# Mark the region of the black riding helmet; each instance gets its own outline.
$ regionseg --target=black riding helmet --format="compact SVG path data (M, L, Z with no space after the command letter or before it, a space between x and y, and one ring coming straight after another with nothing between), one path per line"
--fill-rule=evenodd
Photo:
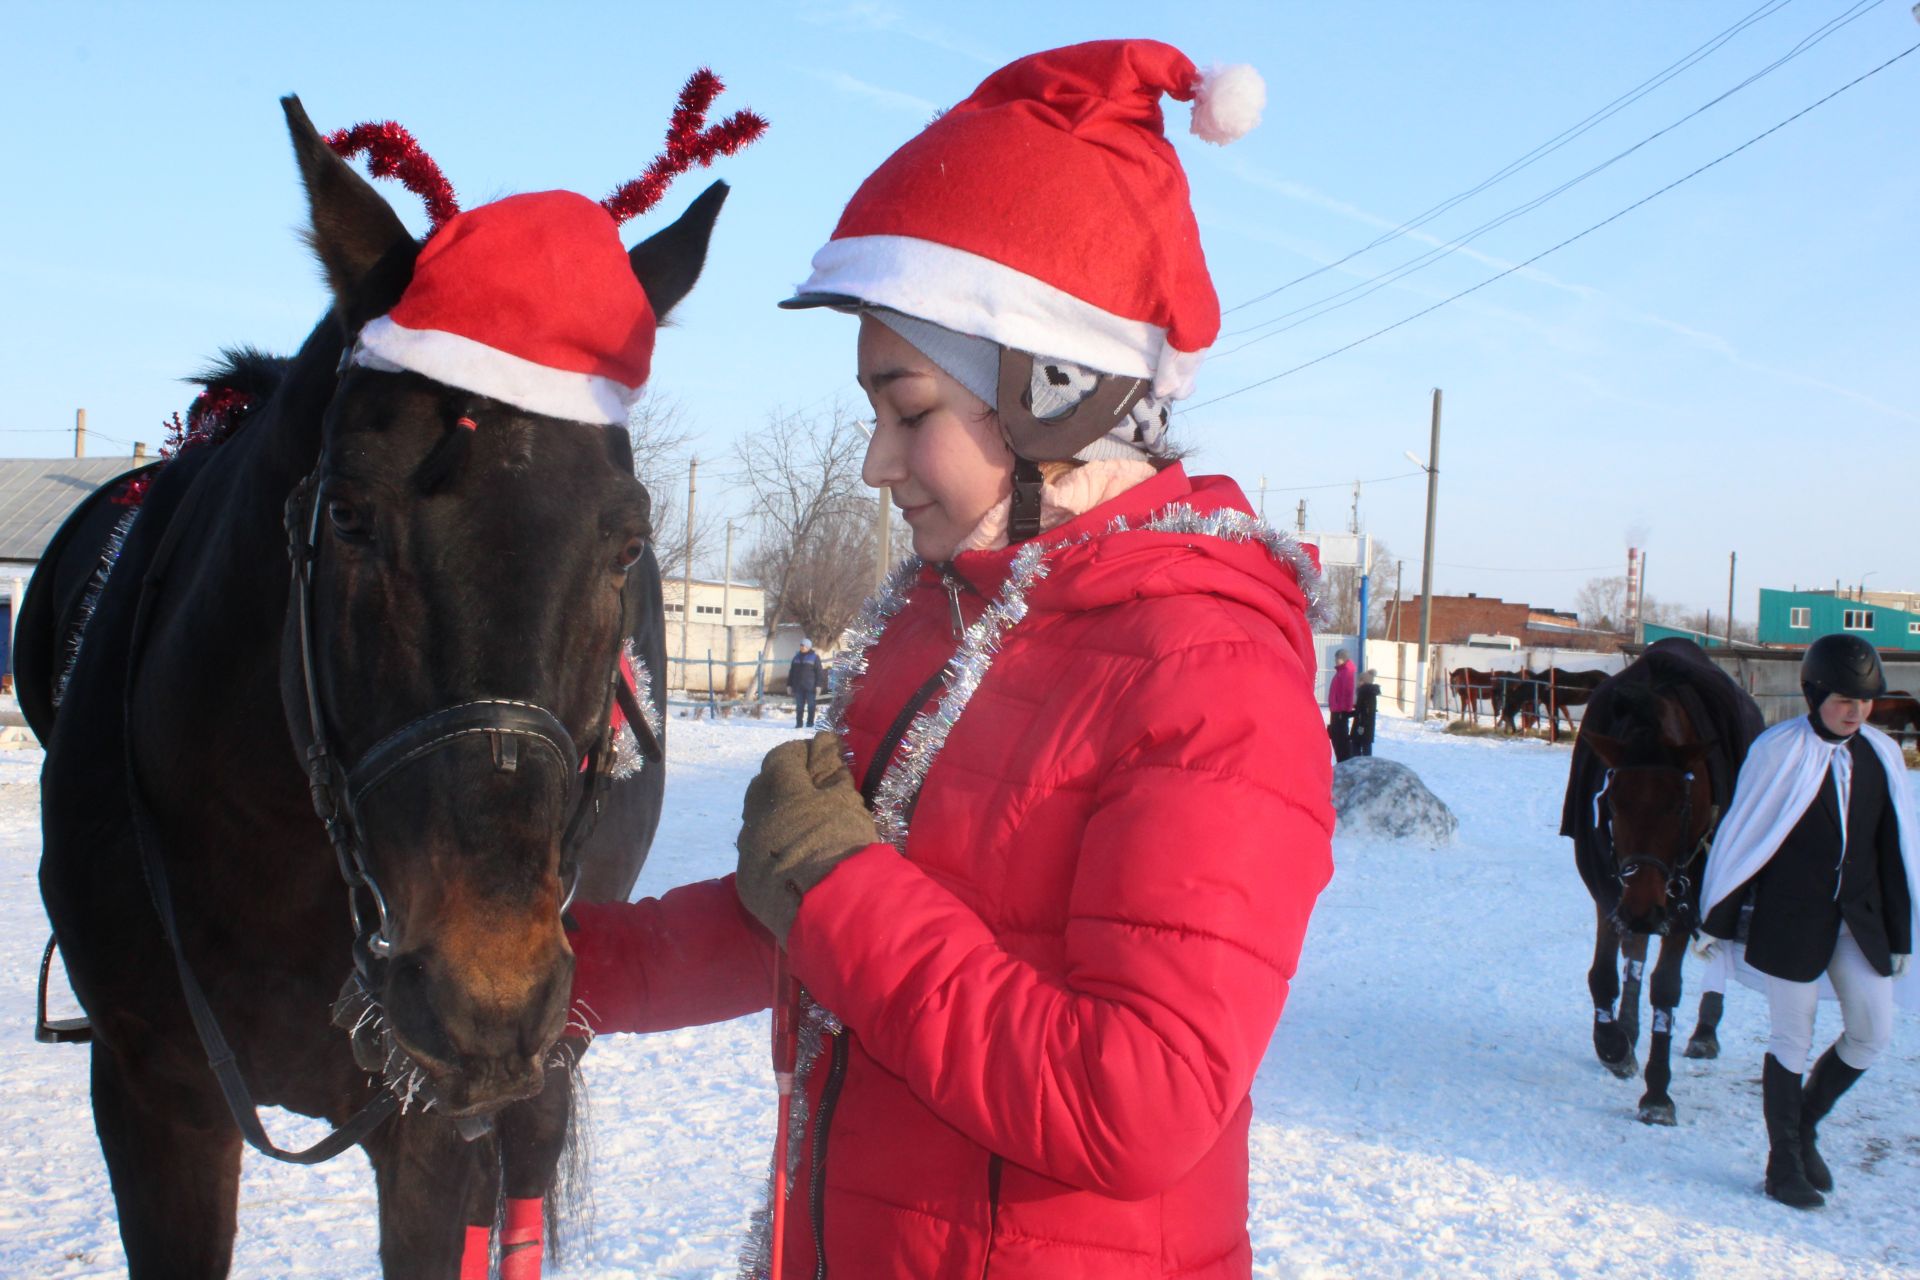
M1864 638L1848 634L1829 634L1813 642L1805 653L1800 671L1802 688L1811 710L1816 710L1828 695L1857 699L1874 699L1884 696L1888 687L1877 650Z

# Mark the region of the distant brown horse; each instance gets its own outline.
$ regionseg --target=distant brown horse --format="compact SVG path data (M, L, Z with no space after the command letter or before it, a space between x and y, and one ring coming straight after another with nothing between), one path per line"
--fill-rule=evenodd
M1494 677L1491 673L1472 668L1453 668L1448 674L1448 684L1454 699L1471 720L1477 723L1479 701L1485 699L1490 717L1497 711Z
M1902 691L1893 691L1874 702L1873 708L1868 717L1869 723L1881 728L1898 737L1912 735L1920 731L1920 700L1910 693Z

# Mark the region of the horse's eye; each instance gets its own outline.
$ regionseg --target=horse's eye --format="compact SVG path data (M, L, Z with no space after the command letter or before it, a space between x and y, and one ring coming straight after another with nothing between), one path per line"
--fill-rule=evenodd
M369 530L362 512L350 503L339 499L328 501L327 510L328 519L337 535L349 540L365 540L369 535Z
M637 535L629 538L614 559L614 572L625 574L641 558L646 548L646 541Z

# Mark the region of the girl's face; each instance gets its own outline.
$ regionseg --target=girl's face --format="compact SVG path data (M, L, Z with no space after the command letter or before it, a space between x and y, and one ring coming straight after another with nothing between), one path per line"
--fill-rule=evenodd
M873 407L876 421L863 466L863 480L872 487L890 486L893 501L912 530L914 552L925 560L944 561L992 508L1011 494L1014 458L989 407L894 331L871 317L861 316L858 352L858 380Z
M1843 737L1856 733L1872 710L1874 700L1845 698L1830 693L1819 705L1818 713L1822 723L1829 733Z

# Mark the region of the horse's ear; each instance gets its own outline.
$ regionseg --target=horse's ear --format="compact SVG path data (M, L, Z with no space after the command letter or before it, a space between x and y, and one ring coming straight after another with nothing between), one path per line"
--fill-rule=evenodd
M418 246L387 202L361 176L326 144L295 95L281 99L309 203L311 227L306 235L327 274L338 317L349 335L359 329L365 322L393 308L410 280Z
M675 222L634 247L628 255L635 274L652 306L657 320L664 320L670 311L690 292L702 272L712 230L729 190L727 182L717 180L702 193Z
M1607 736L1596 730L1583 727L1578 735L1578 742L1590 748L1608 768L1618 768L1626 757L1626 745L1621 740Z

